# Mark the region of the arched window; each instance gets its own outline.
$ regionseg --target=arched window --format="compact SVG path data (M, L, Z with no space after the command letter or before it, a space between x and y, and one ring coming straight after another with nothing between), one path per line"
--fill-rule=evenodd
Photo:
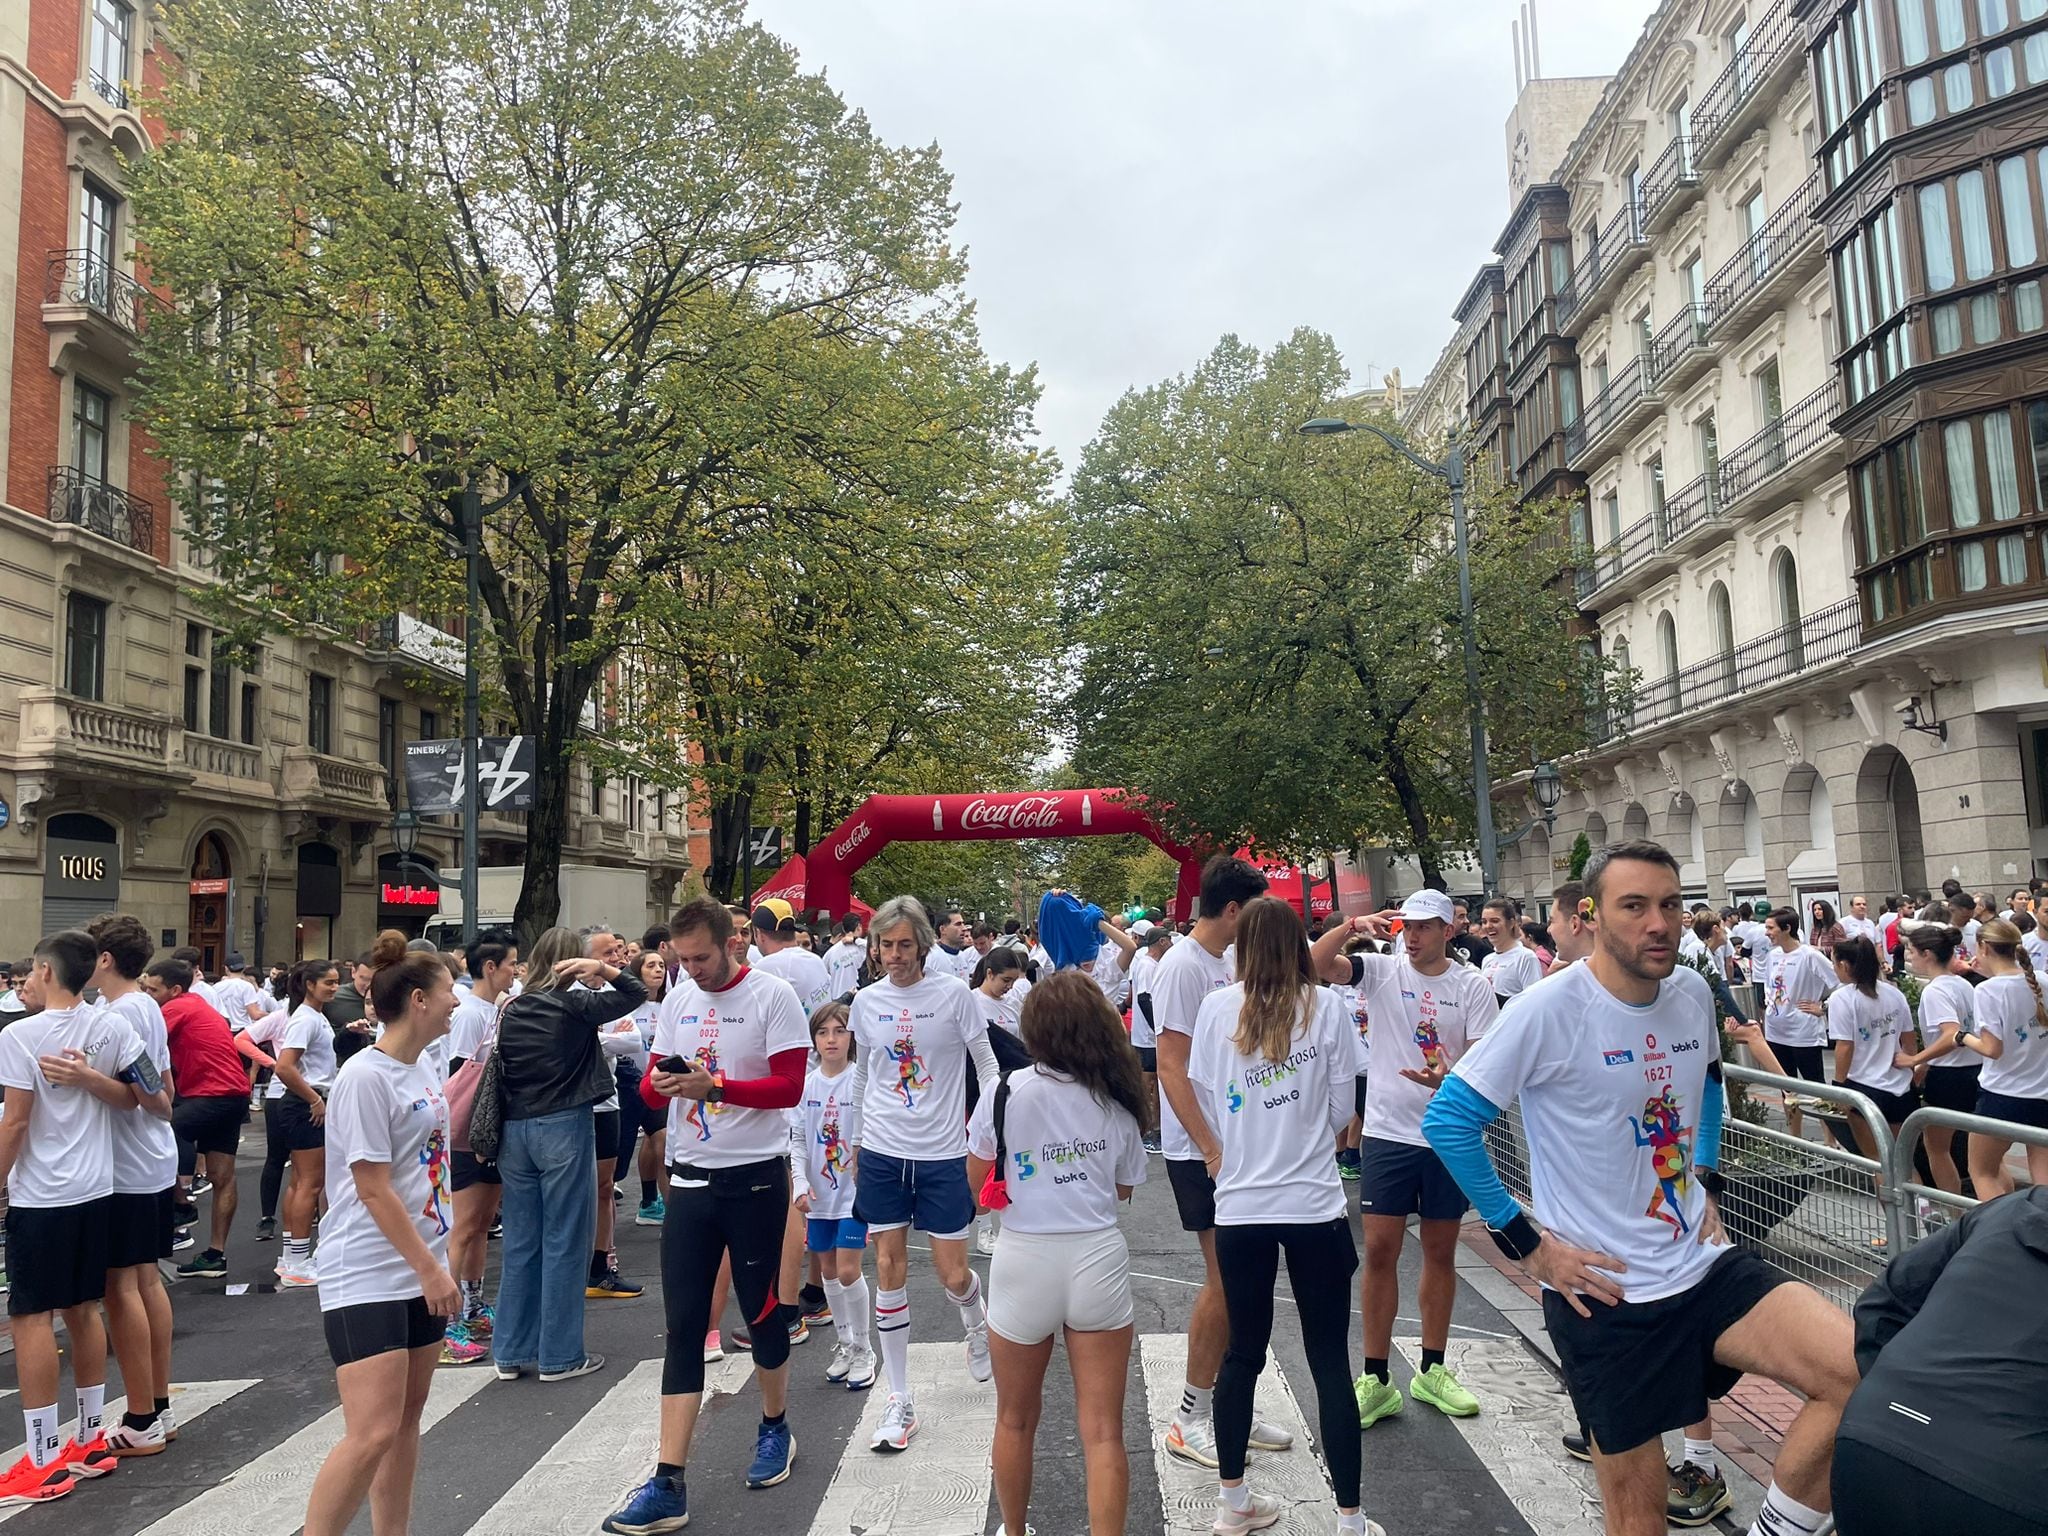
M1612 655L1618 672L1617 685L1623 692L1626 698L1632 701L1635 684L1629 675L1631 670L1630 648L1626 637L1614 640ZM1631 702L1623 705L1618 712L1618 725L1624 731L1634 728L1634 711Z
M1709 592L1710 641L1713 656L1719 663L1716 673L1716 691L1723 694L1735 688L1735 674L1732 611L1729 593L1724 583L1716 580Z
M1781 549L1774 555L1771 566L1771 583L1788 671L1798 671L1804 667L1803 638L1797 568L1790 550Z
M1660 677L1654 695L1659 716L1674 713L1677 707L1678 671L1678 654L1675 619L1668 611L1659 616L1656 629Z

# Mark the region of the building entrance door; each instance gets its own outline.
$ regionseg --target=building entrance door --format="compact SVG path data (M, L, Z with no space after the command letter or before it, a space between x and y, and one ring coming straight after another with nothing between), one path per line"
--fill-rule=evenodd
M218 977L231 942L232 886L231 858L224 842L217 834L208 833L198 841L190 874L186 943L201 950L202 967L209 978Z

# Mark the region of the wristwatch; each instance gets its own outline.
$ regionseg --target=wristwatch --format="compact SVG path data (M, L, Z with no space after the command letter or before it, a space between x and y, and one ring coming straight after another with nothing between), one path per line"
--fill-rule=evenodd
M705 1102L715 1104L724 1102L725 1096L722 1073L715 1076L712 1084L705 1094Z

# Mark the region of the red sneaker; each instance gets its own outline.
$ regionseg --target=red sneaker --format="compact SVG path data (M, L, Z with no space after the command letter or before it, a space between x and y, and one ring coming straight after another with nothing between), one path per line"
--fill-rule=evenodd
M82 1478L97 1478L117 1470L119 1459L109 1445L102 1430L89 1443L81 1444L75 1438L68 1441L60 1452L56 1462L70 1474Z
M39 1468L25 1455L0 1478L0 1508L46 1502L70 1493L77 1485L77 1479L61 1460Z

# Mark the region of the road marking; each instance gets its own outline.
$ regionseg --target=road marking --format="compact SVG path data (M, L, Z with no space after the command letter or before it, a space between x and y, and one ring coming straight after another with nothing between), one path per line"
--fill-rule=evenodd
M181 1431L209 1410L248 1388L259 1384L261 1379L230 1379L174 1385L172 1395L177 1424ZM127 1407L125 1398L106 1404L103 1423L110 1427L118 1424ZM30 1506L23 1505L0 1510L0 1523L5 1523ZM60 1435L68 1440L75 1434L76 1422L74 1418L59 1428ZM11 1465L25 1453L25 1443L8 1452L6 1464ZM12 1396L11 1391L0 1396Z
M567 1536L587 1536L650 1474L658 1457L659 1403L663 1360L643 1360L616 1385L470 1529L467 1536ZM737 1393L752 1376L752 1356L732 1357L706 1366L705 1399Z
M977 1384L968 1376L963 1343L911 1343L908 1379L920 1426L907 1451L889 1455L871 1450L869 1442L888 1399L884 1380L871 1390L860 1424L855 1429L810 1527L810 1536L958 1536L985 1530L992 1489L991 1449L995 1422L994 1384Z
M312 1484L326 1456L343 1436L343 1411L337 1407L263 1453L225 1480L144 1529L138 1536L288 1536L301 1529ZM420 1424L424 1433L495 1378L490 1368L480 1366L465 1370L436 1371Z
M1198 1290L1204 1282L1135 1271L1130 1271L1132 1278L1171 1284ZM1515 1340L1519 1335L1502 1333L1463 1324L1453 1323L1452 1328L1483 1338L1502 1340ZM1275 1302L1294 1305L1295 1299L1292 1294L1275 1290ZM1418 1319L1397 1316L1395 1323L1420 1327ZM1351 1316L1363 1315L1357 1306L1351 1309Z
M1336 1530L1337 1506L1301 1411L1277 1364L1270 1359L1255 1388L1255 1414L1293 1433L1295 1444L1289 1453L1252 1455L1247 1468L1247 1482L1255 1491L1280 1499L1288 1514L1275 1529L1298 1536L1328 1536ZM1207 1536L1215 1516L1217 1492L1216 1472L1176 1460L1164 1449L1164 1429L1178 1409L1186 1370L1186 1336L1146 1334L1139 1341L1166 1536Z

